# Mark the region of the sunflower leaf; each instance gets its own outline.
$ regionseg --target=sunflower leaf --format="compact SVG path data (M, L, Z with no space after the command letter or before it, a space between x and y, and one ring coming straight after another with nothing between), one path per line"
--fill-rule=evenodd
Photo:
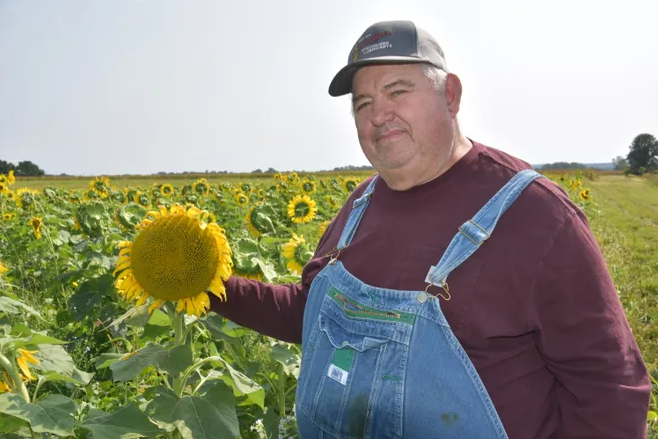
M299 355L293 354L288 348L284 346L279 344L275 344L271 350L271 357L276 361L282 364L284 371L287 375L292 375L298 378L300 369L300 364L301 360Z
M29 366L49 376L49 380L61 379L70 382L73 382L80 385L88 385L95 374L82 371L77 368L72 358L62 346L52 345L42 345L34 355L39 362L39 364ZM52 376L48 373L54 373ZM61 378L60 375L65 378Z
M36 316L41 317L40 313L33 308L25 304L18 300L13 299L7 296L0 296L0 312L4 312L8 314L16 314L25 311L30 314Z
M235 400L230 388L223 383L217 381L201 397L189 396L178 398L170 393L162 393L152 400L147 407L147 413L162 426L170 425L178 429L183 439L216 439L240 436L238 419L235 409Z
M264 403L265 391L260 385L241 372L233 368L227 361L220 357L219 359L224 363L230 375L223 375L219 378L234 389L234 396L247 396L247 398L238 405L245 405L256 404L262 409L264 409Z
M0 394L0 413L10 415L28 422L35 433L52 433L61 436L73 436L74 421L73 414L77 411L77 406L76 402L65 396L58 394L50 394L35 404L27 403L23 398L16 394L12 393Z
M91 409L79 427L88 431L93 434L94 439L124 439L144 437L153 437L164 432L152 423L144 413L143 414L133 402L125 406L120 408L111 413L104 412L96 409Z
M185 345L177 346L171 349L167 349L155 343L149 342L146 346L124 359L115 362L110 365L113 375L114 381L127 381L132 379L151 366L156 366L172 375L177 375L191 365L193 362L192 350L190 345Z
M72 314L76 320L83 320L105 296L112 291L113 278L111 274L106 274L85 282L80 287L71 297L69 301L69 307Z

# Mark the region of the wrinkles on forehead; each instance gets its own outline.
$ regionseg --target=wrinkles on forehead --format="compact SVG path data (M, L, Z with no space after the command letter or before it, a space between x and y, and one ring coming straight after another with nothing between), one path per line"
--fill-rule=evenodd
M398 87L402 87L411 88L415 87L416 83L414 81L407 79L396 78L386 83L380 90L384 94L389 90ZM373 96L367 93L360 93L352 96L352 105L354 106L360 101L368 98Z

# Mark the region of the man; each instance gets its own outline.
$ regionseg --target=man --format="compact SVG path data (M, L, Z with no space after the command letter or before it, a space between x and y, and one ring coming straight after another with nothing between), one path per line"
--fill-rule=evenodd
M530 439L605 438L628 439L645 437L650 388L647 372L601 253L583 214L560 188L533 171L526 162L463 136L457 120L462 90L459 78L448 71L440 45L427 33L406 20L372 24L351 48L347 65L336 74L328 90L333 97L351 93L356 130L363 151L378 173L365 181L352 194L325 232L311 261L304 268L301 285L274 285L233 277L227 284L228 302L212 301L212 309L237 323L278 339L302 344L302 363L296 398L296 413L302 438L495 438Z

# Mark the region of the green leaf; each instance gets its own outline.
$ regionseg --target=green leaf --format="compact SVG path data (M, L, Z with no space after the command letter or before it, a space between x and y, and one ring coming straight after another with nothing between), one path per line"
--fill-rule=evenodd
M180 399L170 393L161 394L150 402L147 408L149 415L157 421L173 425L178 429L184 439L223 439L240 437L239 425L235 408L235 402L234 397L230 389L221 383L217 383L203 397L185 396Z
M658 420L658 413L654 411L649 411L648 414L648 419L647 417L648 422L652 422L653 421Z
M41 400L35 404L27 403L23 398L16 394L12 393L0 394L0 412L19 418L30 423L33 430L37 433L51 433L63 436L73 436L74 421L73 414L77 411L77 406L75 402L69 398L58 394L52 394Z
M71 297L69 304L70 311L76 320L81 320L85 318L104 297L112 291L113 287L113 278L111 274L105 274L97 278L84 282L79 288Z
M120 324L124 322L129 325L141 327L145 325L148 321L150 317L148 313L148 305L146 304L139 307L132 307L127 310L124 314L111 322L105 329L113 326L116 330Z
M279 344L275 344L272 348L271 353L272 358L277 361L283 365L284 372L288 375L292 375L296 378L298 378L300 369L301 359L298 355L292 353L288 348L284 346Z
M63 347L55 345L42 345L39 349L33 356L39 360L39 365L30 365L35 369L40 371L45 375L50 376L49 380L60 379L56 374L58 374L70 379L64 379L64 381L73 382L77 384L86 385L90 382L95 373L89 373L79 370L76 366L72 358ZM55 372L55 376L50 374Z
M235 369L226 361L222 357L218 358L223 362L229 372L229 375L223 375L219 378L234 389L234 396L247 396L247 398L238 405L245 405L256 404L263 409L264 405L265 391L261 386L239 371Z
M4 439L6 434L14 433L18 431L22 427L27 425L26 421L16 417L2 413L0 413L0 433Z
M0 296L0 312L4 312L8 314L16 314L25 311L29 314L36 316L41 317L40 313L33 308L25 304L18 300L13 299L7 296Z
M145 414L141 412L135 404L131 403L129 405L122 407L111 413L100 411L92 408L82 423L77 425L92 433L95 439L126 439L144 437L153 437L164 432L151 422Z
M144 338L148 340L152 340L158 337L166 334L170 332L172 325L171 320L167 314L157 309L156 309L151 316L148 322L144 327Z
M177 375L190 366L193 362L192 350L190 345L177 346L172 349L167 349L154 343L149 342L146 346L125 359L114 362L110 366L113 373L114 381L127 381L132 379L138 375L149 366L157 366L172 375Z
M95 366L97 369L101 369L109 367L113 363L119 360L124 354L112 353L102 353L96 358L95 362Z

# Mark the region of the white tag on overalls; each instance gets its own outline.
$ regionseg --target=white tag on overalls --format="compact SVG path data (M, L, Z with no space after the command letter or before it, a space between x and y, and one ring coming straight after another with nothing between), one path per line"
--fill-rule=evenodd
M348 347L344 348L336 349L332 362L329 366L327 376L345 386L349 374L348 372L351 367L354 354L354 349Z
M333 364L331 364L328 370L328 376L332 379L338 382L343 385L345 385L347 381L348 373L348 372L342 369L341 369Z

